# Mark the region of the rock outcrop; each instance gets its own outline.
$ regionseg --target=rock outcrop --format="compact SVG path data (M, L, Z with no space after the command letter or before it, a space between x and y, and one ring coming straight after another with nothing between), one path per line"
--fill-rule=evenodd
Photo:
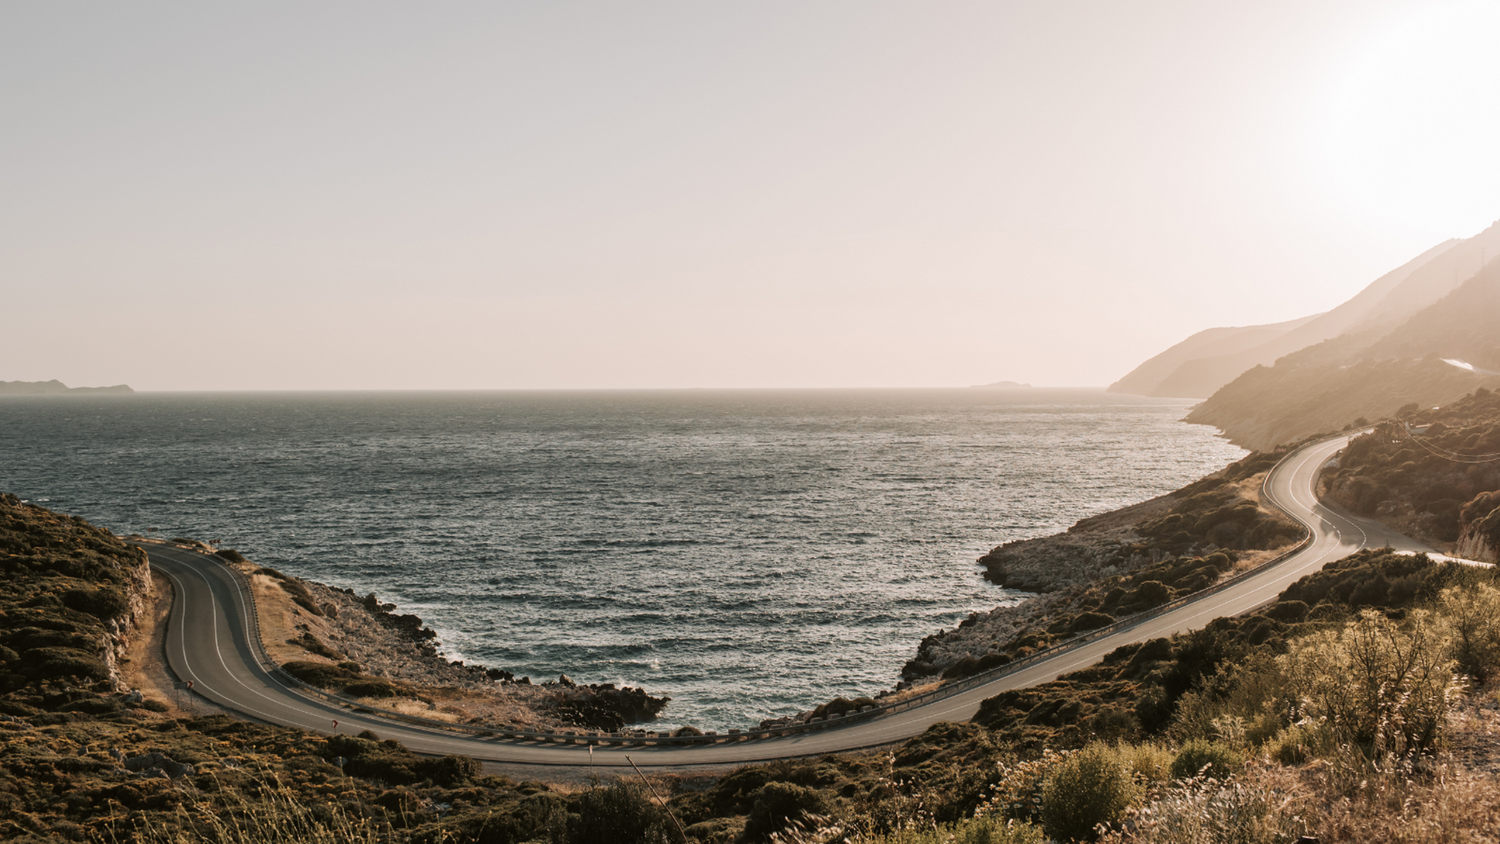
M1500 563L1500 492L1484 492L1463 507L1460 518L1460 534L1455 546L1455 554L1461 558L1492 563Z

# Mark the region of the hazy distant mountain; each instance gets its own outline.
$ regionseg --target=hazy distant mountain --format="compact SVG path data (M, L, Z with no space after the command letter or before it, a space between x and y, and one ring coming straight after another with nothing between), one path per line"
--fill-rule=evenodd
M1471 238L1449 240L1430 249L1400 267L1379 278L1347 302L1323 314L1279 324L1244 328L1212 329L1195 335L1142 364L1108 389L1113 392L1160 396L1204 398L1255 366L1269 366L1283 356L1347 333L1377 331L1392 328L1416 311L1438 300L1476 272L1485 256L1500 256L1500 222Z
M56 379L44 382L0 381L0 396L9 395L49 395L72 394L132 394L136 391L126 385L118 385L106 387L86 387L70 388Z
M1411 401L1423 406L1444 405L1478 388L1500 389L1500 376L1485 373L1500 369L1500 261L1493 261L1436 303L1402 316L1395 307L1385 308L1384 303L1418 300L1390 297L1410 294L1394 288L1375 312L1361 323L1361 328L1285 356L1269 367L1259 366L1239 376L1189 413L1188 421L1216 425L1237 445L1262 450L1324 431L1339 430L1361 417L1372 421L1390 415ZM1469 371L1446 362L1445 358L1464 361L1484 372Z
M1276 324L1242 327L1211 328L1197 333L1141 364L1124 377L1108 387L1108 392L1142 395L1200 398L1212 393L1190 392L1180 395L1176 392L1161 392L1161 385L1186 364L1201 360L1214 360L1224 356L1238 354L1255 349L1311 321L1316 317L1306 317L1301 319Z
M973 385L972 388L977 389L1020 389L1031 388L1031 383L1022 383L1011 381L1002 381L981 385Z

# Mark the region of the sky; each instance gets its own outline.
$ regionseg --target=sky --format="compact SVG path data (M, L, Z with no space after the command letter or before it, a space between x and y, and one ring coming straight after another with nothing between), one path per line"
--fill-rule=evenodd
M1493 3L1376 1L899 3L859 2L653 3L3 3L0 16L0 380L60 380L78 387L127 383L139 390L938 387L1016 380L1043 386L1103 386L1198 329L1289 320L1334 307L1385 272L1447 238L1472 236L1500 217L1500 110L1494 107L1500 8Z

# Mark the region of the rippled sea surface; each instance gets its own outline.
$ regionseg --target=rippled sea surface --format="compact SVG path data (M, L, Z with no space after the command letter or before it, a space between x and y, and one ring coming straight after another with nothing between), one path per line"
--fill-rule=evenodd
M661 722L723 729L798 711L828 699L888 689L922 637L1017 596L982 582L974 559L1001 542L1062 531L1080 518L1167 492L1244 455L1205 427L1180 423L1189 402L1109 395L1097 390L971 390L273 394L144 394L128 397L8 397L0 400L0 489L115 530L221 540L264 565L397 603L437 629L446 653L541 680L566 672L577 681L636 685L674 698Z

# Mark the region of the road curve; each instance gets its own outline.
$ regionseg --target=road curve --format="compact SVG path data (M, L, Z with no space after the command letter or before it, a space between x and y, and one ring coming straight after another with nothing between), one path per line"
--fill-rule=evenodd
M176 596L169 621L166 649L168 663L179 679L192 682L192 692L254 720L329 733L354 733L368 729L401 742L415 752L435 755L464 754L485 762L505 764L608 767L627 765L626 753L640 766L721 766L858 749L894 743L919 734L936 722L968 720L984 700L1005 690L1036 685L1094 663L1116 647L1202 627L1216 617L1234 615L1267 603L1298 578L1361 548L1388 546L1407 551L1434 551L1373 521L1357 518L1317 501L1314 484L1319 470L1348 440L1345 436L1308 445L1283 459L1268 475L1264 495L1310 529L1311 539L1302 549L1278 563L1222 589L1158 615L1113 628L1109 634L959 692L903 711L863 718L817 731L775 737L692 745L602 746L590 750L584 744L525 741L468 734L396 721L351 709L302 692L261 657L248 587L243 577L213 556L173 546L143 543L152 565L172 581Z

